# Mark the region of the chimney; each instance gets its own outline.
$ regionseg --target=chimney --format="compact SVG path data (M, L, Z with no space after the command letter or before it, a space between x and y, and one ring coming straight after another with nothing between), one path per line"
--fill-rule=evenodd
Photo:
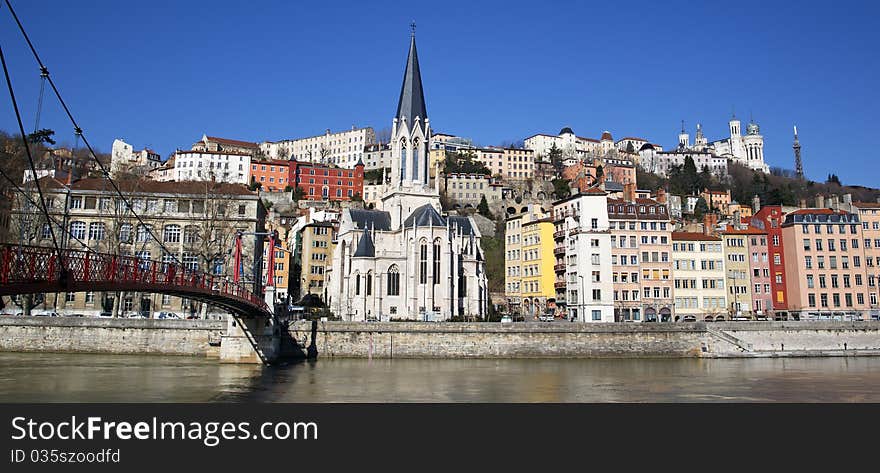
M834 194L830 196L830 201L829 205L832 209L837 210L839 210L839 196L836 194Z
M656 199L658 203L665 204L667 203L667 197L666 192L664 188L660 188L659 190L658 188L656 195Z
M627 202L635 202L635 183L627 183L623 185L624 189L624 200Z
M815 203L816 208L825 208L825 200L824 195L820 194L816 196Z
M846 205L850 205L851 207L852 201L852 195L849 193L843 195L843 203Z
M758 213L760 210L761 206L760 197L757 195L755 195L752 200L752 205L754 213Z
M705 235L710 235L714 233L714 228L718 218L716 214L712 213L706 213L703 218L703 230Z

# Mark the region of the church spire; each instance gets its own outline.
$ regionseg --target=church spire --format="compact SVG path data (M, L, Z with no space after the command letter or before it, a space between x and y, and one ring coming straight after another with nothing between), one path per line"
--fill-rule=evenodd
M421 78L415 39L415 22L410 25L412 29L410 47L402 86L396 116L399 120L405 118L407 122L407 126L411 128L415 118L419 116L423 124L427 116L426 108Z

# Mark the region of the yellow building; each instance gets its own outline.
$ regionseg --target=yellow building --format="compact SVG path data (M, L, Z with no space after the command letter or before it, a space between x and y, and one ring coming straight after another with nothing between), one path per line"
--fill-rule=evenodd
M522 310L523 315L535 317L555 311L555 279L553 250L555 246L553 237L554 225L550 217L526 222L522 226L522 258L521 262L522 272L521 284Z
M312 222L302 228L301 233L302 242L301 277L302 281L300 299L310 293L320 295L326 302L326 274L332 263L332 257L335 246L336 227L331 222Z

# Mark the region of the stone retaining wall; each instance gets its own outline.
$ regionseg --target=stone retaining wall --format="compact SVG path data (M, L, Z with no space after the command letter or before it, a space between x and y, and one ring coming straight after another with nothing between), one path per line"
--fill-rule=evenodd
M52 317L0 317L0 351L13 352L54 352L183 355L217 355L218 349L210 344L219 342L226 327L224 321L206 320L172 320Z
M553 323L535 324L395 322L321 322L318 327L317 344L319 356L395 358L539 358L572 357L719 357L832 355L847 351L852 355L871 355L880 353L880 322L805 322L764 322L601 324ZM308 341L310 325L306 322L298 322L290 326L292 336L305 345Z

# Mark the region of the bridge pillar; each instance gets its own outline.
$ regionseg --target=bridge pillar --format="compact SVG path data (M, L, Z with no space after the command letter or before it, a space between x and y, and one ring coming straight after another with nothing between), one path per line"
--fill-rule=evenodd
M227 363L246 363L267 364L272 363L278 359L281 348L281 334L274 317L256 317L246 318L230 315L227 319L227 331L221 338L220 355L220 361Z

